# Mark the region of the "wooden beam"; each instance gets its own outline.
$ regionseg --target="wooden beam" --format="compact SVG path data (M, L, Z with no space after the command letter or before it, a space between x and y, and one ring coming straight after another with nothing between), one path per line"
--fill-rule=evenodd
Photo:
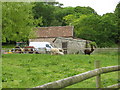
M104 87L107 88L120 88L120 83L117 83L119 84L115 84L110 86Z
M115 71L119 71L120 69L120 65L118 66L119 65L115 66L104 67L93 70L80 74L73 76L67 78L52 82L39 86L33 88L63 88L74 84L82 81L90 78L100 74L111 72Z
M96 77L96 88L101 88L101 75L99 73ZM100 61L96 60L98 61L95 61L95 67L96 69L100 68Z

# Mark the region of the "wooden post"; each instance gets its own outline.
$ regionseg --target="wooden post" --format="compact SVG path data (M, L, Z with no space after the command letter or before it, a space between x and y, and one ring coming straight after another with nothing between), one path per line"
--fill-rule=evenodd
M96 88L101 88L101 75L100 74L96 76ZM95 61L95 67L96 69L100 68L100 61L96 60L98 61Z

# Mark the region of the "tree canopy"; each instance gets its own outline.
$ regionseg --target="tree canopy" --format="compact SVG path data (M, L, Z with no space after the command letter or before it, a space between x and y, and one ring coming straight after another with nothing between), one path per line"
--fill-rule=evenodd
M80 8L82 7L77 7L76 6L75 11L77 11L77 15L76 13L70 14L66 16L63 17L63 18L66 22L67 25L73 25L75 27L74 34L75 32L75 37L81 38L89 40L95 41L99 47L109 47L114 46L119 43L120 37L118 36L120 36L118 32L120 32L120 28L119 26L120 20L119 16L120 12L119 13L120 7L119 9L119 4L118 4L114 13L107 13L102 16L98 15L95 11L89 8L92 11L88 12L85 11L88 11ZM81 11L83 10L83 12Z
M24 40L28 39L29 33L31 30L33 26L33 18L31 10L32 9L32 5L28 3L19 3L13 2L9 3L5 2L2 5L2 10L3 8L2 14L3 18L2 16L2 40L3 42L18 41L26 41Z
M109 47L114 46L119 43L120 37L119 32L120 34L120 3L118 3L114 12L115 13L107 13L102 16L98 15L96 11L90 7L83 7L79 6L75 7L62 7L63 4L62 4L58 2L34 2L30 3L26 2L6 2L2 3L2 27L3 28L2 33L2 42L22 41L26 41L27 40L32 36L33 32L33 28L38 27L57 26L63 26L70 25L74 26L74 30L75 36L73 37L81 38L93 41L97 43L97 46L102 47Z

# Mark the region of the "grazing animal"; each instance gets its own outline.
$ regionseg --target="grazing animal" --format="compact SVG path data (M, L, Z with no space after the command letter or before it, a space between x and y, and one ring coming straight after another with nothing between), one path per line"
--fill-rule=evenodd
M64 55L64 54L63 51L64 53L63 49L59 48L51 48L50 53L51 51L51 55Z
M85 56L87 53L89 55L94 51L93 46L91 46L91 50L89 49L85 49L84 52Z

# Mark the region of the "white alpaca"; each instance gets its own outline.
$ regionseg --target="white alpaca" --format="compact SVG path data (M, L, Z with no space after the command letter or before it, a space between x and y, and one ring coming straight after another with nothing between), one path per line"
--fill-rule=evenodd
M59 48L51 48L50 53L51 51L51 55L64 55L64 54L63 51L64 53L63 49Z

